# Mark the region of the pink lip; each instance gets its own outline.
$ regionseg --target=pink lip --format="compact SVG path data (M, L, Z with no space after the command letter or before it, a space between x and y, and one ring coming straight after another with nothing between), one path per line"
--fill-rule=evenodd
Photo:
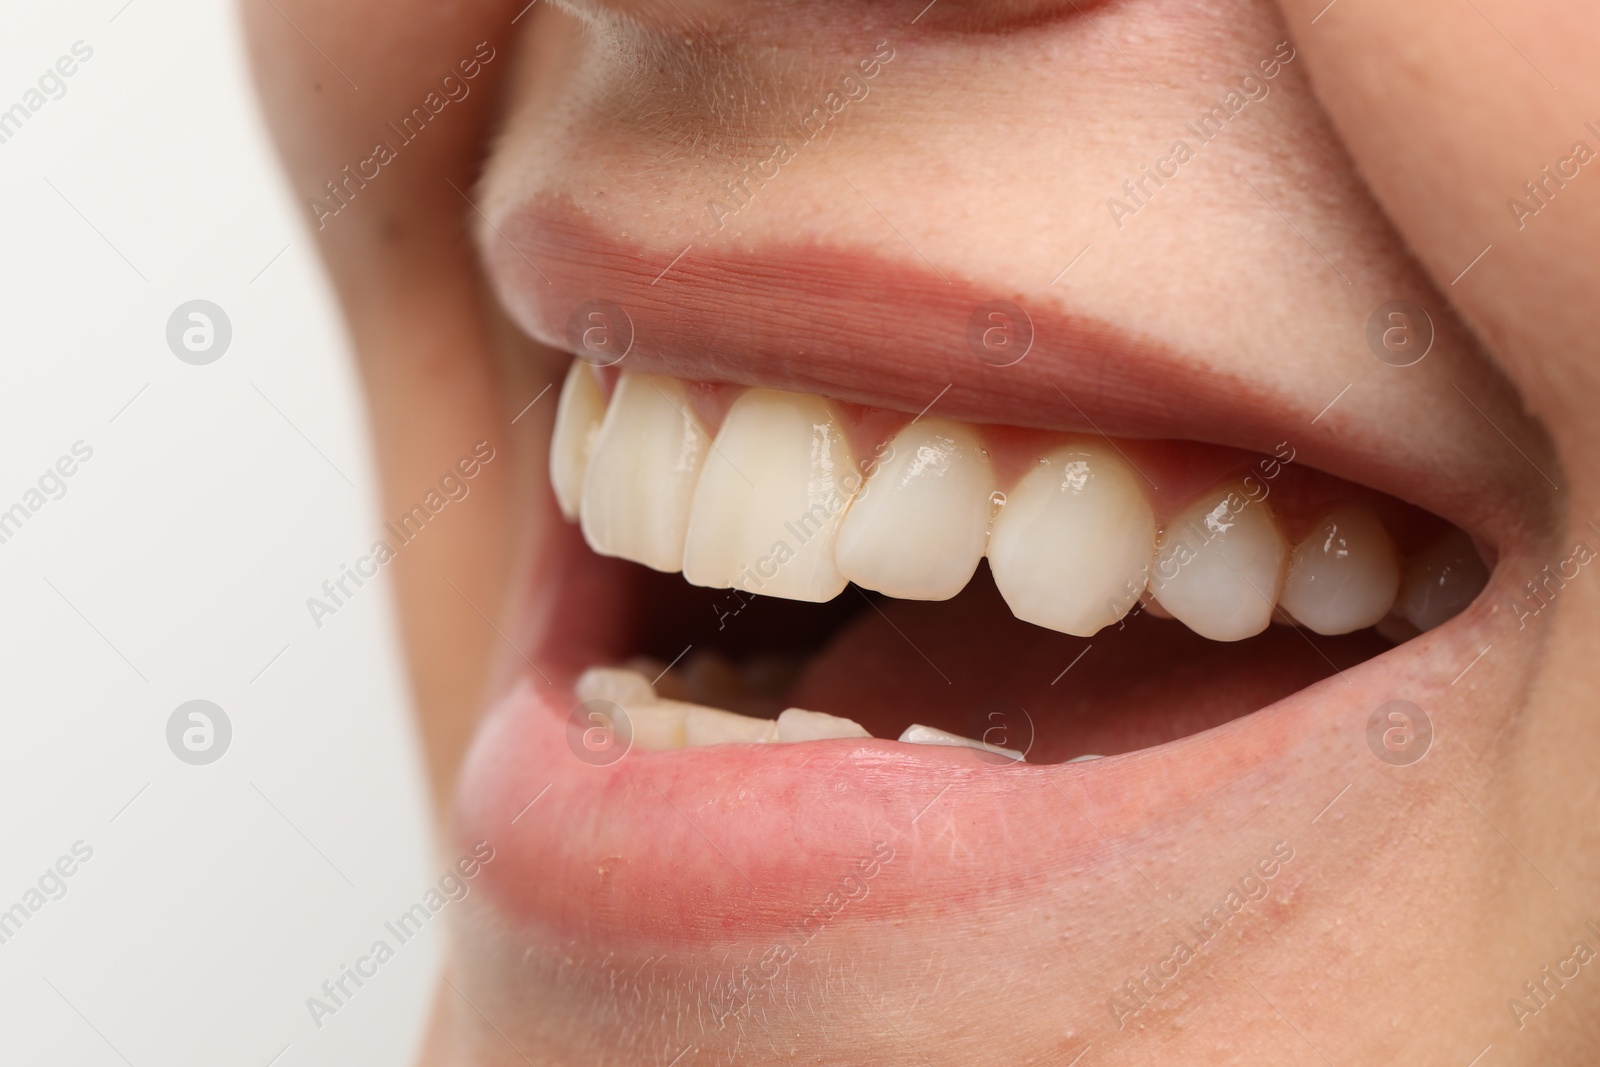
M457 832L462 841L488 840L503 857L483 874L501 913L559 939L574 938L591 947L694 944L783 932L836 889L843 873L883 843L896 850L868 894L850 907L851 920L885 919L958 907L961 900L1011 899L1031 886L1068 878L1088 884L1117 880L1124 857L1109 842L1139 839L1141 856L1175 838L1179 823L1226 781L1230 792L1283 797L1302 756L1322 745L1359 745L1370 709L1419 683L1396 687L1413 672L1449 681L1429 664L1470 655L1468 634L1444 642L1427 637L1311 688L1253 715L1178 742L1086 764L997 767L959 750L919 749L884 741L717 747L668 753L631 753L608 767L580 761L566 745L566 718L575 701L568 688L527 677L499 704L483 727L465 769ZM961 849L930 849L926 843L943 835L963 841ZM1328 798L1299 797L1307 818ZM1346 755L1337 751L1314 756L1320 764Z
M1274 811L1274 819L1309 819L1328 798L1299 789L1307 769L1369 762L1364 727L1372 708L1398 696L1427 701L1483 643L1493 612L1474 608L1441 628L1236 721L1173 742L1089 763L1001 766L956 749L917 748L883 740L758 746L731 745L664 753L634 751L603 767L579 758L567 741L572 681L588 660L571 642L572 631L604 627L580 581L550 581L536 613L548 620L529 654L542 672L520 677L485 720L464 767L455 828L460 842L490 841L501 857L482 876L499 913L525 929L604 951L707 944L784 934L839 890L842 878L883 845L895 850L866 893L847 907L849 922L960 911L963 901L1020 899L1030 886L1064 883L1105 889L1129 878L1126 842L1141 856L1183 850L1199 822L1226 830L1231 819L1246 818L1240 798L1284 798L1305 812Z

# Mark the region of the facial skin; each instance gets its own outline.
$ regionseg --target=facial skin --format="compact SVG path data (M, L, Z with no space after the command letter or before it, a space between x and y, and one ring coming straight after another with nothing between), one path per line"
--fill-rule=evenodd
M462 765L484 709L526 665L515 650L533 558L562 531L544 476L552 403L523 407L563 373L568 357L527 338L558 339L561 302L601 279L704 317L755 306L748 258L804 241L837 254L817 258L812 280L859 290L861 262L1119 326L1172 353L1196 391L1233 395L1239 419L1221 428L1173 403L1162 434L1259 449L1259 428L1296 418L1305 462L1419 503L1476 534L1499 557L1478 642L1449 651L1470 674L1421 679L1439 735L1438 748L1407 774L1378 773L1363 745L1296 746L1276 754L1255 789L1226 790L1205 810L1148 824L1109 809L1098 828L1130 854L1127 867L1064 863L1040 879L959 863L993 828L937 817L901 839L871 898L886 909L901 885L945 881L941 906L908 914L845 915L784 973L784 996L730 1030L696 1029L715 953L691 947L632 955L522 927L476 893L454 943L424 1063L664 1063L691 1044L690 1063L989 1063L1107 1061L1172 1063L1471 1062L1588 1063L1600 1031L1600 978L1589 965L1520 1028L1505 1006L1600 923L1595 631L1600 583L1587 571L1523 628L1506 609L1526 578L1600 535L1596 340L1600 180L1585 170L1519 229L1505 203L1600 121L1600 79L1584 52L1595 17L1573 1L1518 8L1270 2L1023 4L769 4L759 1L537 5L245 1L259 82L297 194L307 200L484 40L496 51L461 98L317 233L351 323L378 445L387 511L406 506L481 439L498 449L458 512L397 560L401 623L446 850ZM915 411L949 381L948 416L1044 426L1049 360L1024 361L999 386L956 364L938 379L827 357L783 365L757 356L722 367L724 381L775 384ZM1280 838L1296 854L1231 934L1122 1027L1111 1022L1106 999L1166 956L1171 933L1237 881ZM768 158L782 118L807 111L884 40L894 51L826 138L807 143L745 207L711 209L722 181ZM1119 225L1107 203L1219 99L1288 40L1294 54L1234 120ZM1401 297L1435 310L1436 350L1405 374L1372 358L1361 335L1372 308ZM598 272L592 246L568 241L565 222L582 216L620 252ZM1130 411L1095 420L1106 434L1150 435ZM815 343L827 353L827 302L817 301ZM671 355L640 353L655 370L682 371Z

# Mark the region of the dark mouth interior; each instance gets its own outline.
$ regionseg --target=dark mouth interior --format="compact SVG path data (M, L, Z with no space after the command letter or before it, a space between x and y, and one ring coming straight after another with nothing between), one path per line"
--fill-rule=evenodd
M682 697L768 718L790 705L852 718L877 737L894 738L913 721L1027 753L1029 763L1055 763L1086 754L1112 755L1174 740L1238 718L1384 652L1394 644L1370 629L1332 638L1282 624L1244 642L1220 643L1201 638L1179 622L1152 617L1141 610L1087 639L1066 635L1016 620L1000 597L985 564L961 595L944 602L899 601L852 587L828 604L810 604L692 586L681 577L614 560L619 579L631 585L632 622L627 648L662 665L674 662L750 677L754 689L746 700L712 700L684 693Z

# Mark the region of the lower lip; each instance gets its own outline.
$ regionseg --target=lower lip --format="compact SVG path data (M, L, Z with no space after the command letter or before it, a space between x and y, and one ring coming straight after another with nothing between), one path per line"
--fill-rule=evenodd
M1236 833L1245 814L1227 806L1233 797L1318 808L1327 799L1299 789L1308 770L1368 758L1365 723L1374 707L1414 690L1472 642L1475 627L1466 617L1234 722L1170 743L1102 760L1049 766L1001 765L967 750L909 746L882 740L719 746L662 753L633 751L604 766L585 761L569 745L570 686L531 676L519 680L487 717L466 763L457 819L459 840L493 844L498 861L484 868L485 887L501 915L520 926L593 948L690 947L794 931L805 916L847 900L852 920L888 919L966 909L966 902L1025 898L1030 887L1069 885L1107 892L1128 876L1125 843L1138 855L1175 855L1209 827Z

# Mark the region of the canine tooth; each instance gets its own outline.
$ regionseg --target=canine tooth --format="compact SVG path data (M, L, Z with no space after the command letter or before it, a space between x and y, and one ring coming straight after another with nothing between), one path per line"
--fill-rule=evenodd
M1237 486L1230 486L1198 500L1177 516L1169 528L1167 540L1158 552L1150 583L1161 607L1196 633L1215 641L1236 641L1261 633L1270 625L1289 549L1266 503L1253 501Z
M1024 760L1023 753L965 737L939 729L918 724L913 724L904 730L898 740L905 743L969 748L1005 756L1019 762Z
M550 475L553 489L562 514L569 521L577 520L579 512L585 471L606 409L605 399L592 371L583 361L573 360L560 393L550 451Z
M574 694L581 703L598 699L610 701L624 707L652 702L657 699L650 681L638 671L626 668L593 667L584 671L574 685Z
M581 524L586 540L596 552L637 561L660 571L676 571L681 568L690 502L707 450L709 440L692 411L682 384L674 379L625 371L620 377L593 448L583 482Z
M854 583L900 599L943 600L957 595L971 579L985 548L994 485L990 461L971 428L947 420L929 419L909 425L892 440L891 449L852 504L839 530L836 560L841 574Z
M749 389L729 409L695 487L683 557L684 577L694 585L741 588L745 591L795 600L821 602L834 598L847 584L834 562L839 520L861 479L833 406L822 398L763 389Z
M1279 604L1299 622L1317 633L1329 635L1344 634L1376 624L1388 614L1400 585L1401 569L1399 555L1384 525L1370 510L1359 506L1344 506L1329 514L1294 548Z
M1487 583L1488 569L1467 534L1458 529L1406 560L1398 599L1395 605L1396 611L1421 631L1429 630L1453 617L1471 603Z
M684 726L685 746L691 748L726 743L765 743L778 740L778 724L775 720L753 718L720 709L689 704Z
M777 716L777 740L781 742L800 742L813 740L843 738L868 738L873 735L851 719L824 713L789 707Z
M1155 526L1152 510L1130 466L1111 450L1093 441L1062 447L1039 461L1010 492L992 527L987 552L996 584L1017 619L1080 636L1089 636L1121 618L1140 598L1153 551Z

